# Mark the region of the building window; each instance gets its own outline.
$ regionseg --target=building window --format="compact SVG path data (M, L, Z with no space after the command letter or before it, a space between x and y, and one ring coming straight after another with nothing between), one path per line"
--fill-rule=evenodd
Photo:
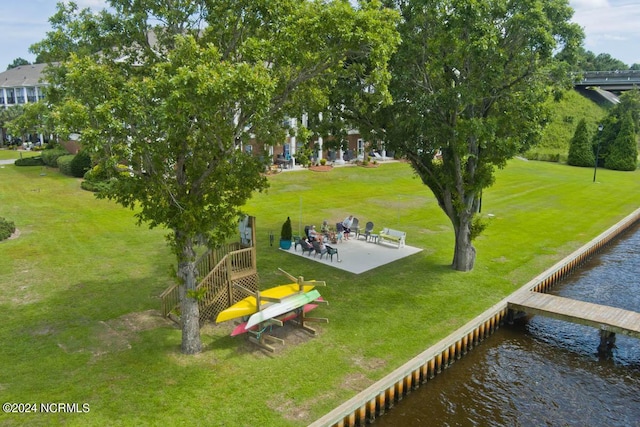
M36 92L36 88L32 87L28 87L30 88L27 88L27 98L28 102L36 102L37 100Z

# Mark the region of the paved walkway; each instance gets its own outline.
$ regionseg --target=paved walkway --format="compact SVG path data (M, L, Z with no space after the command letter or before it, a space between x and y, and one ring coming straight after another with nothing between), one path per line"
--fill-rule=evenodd
M16 159L8 159L4 160L0 159L0 165L3 165L14 164L14 163Z

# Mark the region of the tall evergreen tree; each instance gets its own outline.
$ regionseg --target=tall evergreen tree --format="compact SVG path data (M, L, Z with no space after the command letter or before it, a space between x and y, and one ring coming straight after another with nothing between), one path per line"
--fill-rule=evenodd
M636 88L625 92L620 96L620 103L614 106L609 112L602 122L603 126L603 130L595 134L593 140L593 151L599 153L598 162L598 166L604 166L605 159L609 156L611 148L622 129L622 123L625 115L630 114L634 128L636 134L640 128L640 91Z
M605 167L609 169L625 171L632 171L636 169L638 153L636 133L635 134L633 119L631 114L627 113L622 119L620 131L610 148L609 154L605 160Z
M567 164L574 166L589 167L594 166L595 158L592 148L590 136L585 119L584 118L580 120L577 126L573 137L570 142Z

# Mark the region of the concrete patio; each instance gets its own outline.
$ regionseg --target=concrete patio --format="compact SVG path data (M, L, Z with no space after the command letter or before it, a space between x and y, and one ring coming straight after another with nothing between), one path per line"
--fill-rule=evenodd
M383 243L377 243L354 238L349 240L343 240L342 243L328 245L338 249L338 254L333 256L333 260L326 254L322 256L306 253L303 255L300 245L295 251L293 244L289 250L285 251L293 255L300 256L314 262L318 262L339 269L350 272L355 274L359 274L417 253L423 250L422 249L406 245L399 249L394 245Z

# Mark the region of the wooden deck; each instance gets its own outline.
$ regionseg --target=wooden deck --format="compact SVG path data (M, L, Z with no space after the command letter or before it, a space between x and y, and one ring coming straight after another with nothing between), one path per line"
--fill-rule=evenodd
M513 294L508 300L508 308L518 311L523 311L530 314L536 314L571 322L591 326L603 330L615 333L620 333L634 337L640 338L640 313L622 309L590 303L542 293L526 291Z

